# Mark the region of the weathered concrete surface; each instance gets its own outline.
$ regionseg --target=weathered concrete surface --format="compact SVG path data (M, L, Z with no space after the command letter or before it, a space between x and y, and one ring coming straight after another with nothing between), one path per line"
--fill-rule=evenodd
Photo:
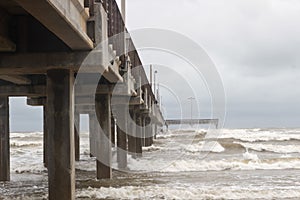
M137 115L136 122L137 126L136 127L136 155L139 157L143 156L142 155L142 145L143 129L142 117L141 115Z
M75 147L75 161L79 161L80 159L80 114L77 112L75 112L74 119L74 135L75 139L74 137Z
M0 97L0 181L9 181L10 179L10 155L9 136L9 101L8 97Z
M117 160L119 169L125 169L127 166L127 134L126 136L128 126L127 123L127 119L126 115L129 113L126 113L126 106L128 105L116 105L116 109L118 110L118 113L116 117L117 127Z
M49 166L48 165L48 134L47 117L47 105L44 105L43 108L43 162L45 167Z
M90 152L90 156L92 157L96 157L96 151L97 153L96 146L96 141L97 135L100 129L97 120L95 113L90 113L89 116L89 136Z
M89 50L93 48L93 43L86 33L87 27L86 27L89 16L82 4L77 0L68 1L52 0L43 0L39 1L29 0L16 0L16 2L34 17L42 23L46 27L63 41L73 50Z
M66 200L75 199L75 172L74 133L74 96L73 92L74 78L74 74L68 70L59 70L56 69L47 71L47 114L48 136L48 168L49 190L49 200Z
M115 147L116 142L115 138L116 140L115 136L116 134L115 127L115 120L112 116L111 121L111 139L112 147Z
M133 111L132 113L132 119L127 122L129 122L128 127L127 138L128 136L128 153L134 157L135 159L136 155L136 147L137 149L136 144L136 115Z
M97 94L95 100L95 106L97 118L100 125L100 130L98 134L97 141L97 159L96 163L97 167L97 178L100 179L108 179L112 178L112 173L111 162L112 158L111 145L111 114L110 99L110 95L108 94Z

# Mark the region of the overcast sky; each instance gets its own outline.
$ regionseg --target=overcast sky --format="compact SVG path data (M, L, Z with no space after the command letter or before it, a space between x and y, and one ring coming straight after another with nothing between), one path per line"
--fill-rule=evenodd
M300 45L300 1L295 0L190 0L127 0L127 24L130 30L148 27L168 29L181 33L191 38L204 48L216 65L223 80L227 98L227 108L226 127L300 127L300 121ZM177 83L177 87L181 87L181 83ZM167 111L169 106L165 104ZM142 58L148 61L147 57Z
M217 67L223 81L227 99L227 112L225 127L235 128L252 127L300 127L300 65L300 0L294 0L157 0L127 0L127 25L129 30L144 28L158 28L172 30L185 35L195 41L206 51ZM10 101L13 105L12 112L12 130L42 130L42 108L26 108L23 99L15 100ZM174 81L175 73L172 77L166 68L159 66L154 66L158 73L157 78L169 83L165 86L179 89L174 93L184 93L183 97L188 97L189 93L185 93L185 81ZM162 88L161 93L163 100L164 111L167 118L178 117L180 113L176 99L166 90ZM157 60L164 59L166 55L150 51L141 53L142 60L147 64L152 63L164 63ZM200 88L204 101L197 99L198 108L194 112L202 112L200 116L210 116L205 102L210 96ZM190 104L188 100L183 98L181 104L181 115L185 117L190 116ZM176 67L185 65L173 60L172 65ZM203 85L203 80L199 80L199 85Z

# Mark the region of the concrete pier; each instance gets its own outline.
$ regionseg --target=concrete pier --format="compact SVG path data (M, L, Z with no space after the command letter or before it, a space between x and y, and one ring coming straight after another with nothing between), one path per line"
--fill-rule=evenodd
M116 139L115 135L116 136L115 124L116 126L115 121L115 120L112 116L111 121L111 139L112 147L115 147L116 142L115 138Z
M74 79L74 75L70 70L55 69L47 71L47 115L48 137L48 166L49 188L49 200L67 200L74 199L75 195L75 169L74 138L74 95L73 91Z
M47 117L47 105L44 105L43 108L43 162L45 167L47 167L48 163L48 134Z
M128 130L127 122L125 105L119 105L115 108L118 109L119 116L115 116L117 117L117 148L118 146L117 153L117 160L119 169L125 169L127 166L127 134L126 134Z
M9 133L9 100L7 96L0 96L0 181L9 181L10 179L10 152Z
M80 159L80 114L77 112L75 112L74 117L74 134L75 150L75 161L79 161Z
M132 117L133 118L129 121L131 121L128 125L128 132L127 136L128 140L128 152L134 159L136 156L136 147L137 149L136 144L136 115L133 111L131 115Z
M96 165L98 179L112 179L111 159L112 155L112 144L118 145L118 163L120 168L127 168L127 149L133 157L142 156L142 146L145 142L145 118L151 113L160 125L165 124L158 106L154 106L155 113L150 108L156 100L137 50L129 34L112 40L106 40L126 30L125 24L115 0L103 1L64 0L64 4L56 0L39 1L37 2L21 0L0 3L0 14L3 19L0 25L0 37L3 41L0 46L0 181L8 181L10 176L9 121L9 97L20 96L27 96L27 104L33 106L43 106L44 112L43 163L48 168L49 190L49 200L68 200L75 199L75 160L80 161L80 114L89 114L89 129L90 155L97 158ZM111 106L117 105L132 107L134 124L128 124L126 118L122 123L124 128L116 133L111 113ZM77 78L82 73L88 78L80 82L79 86L74 88L74 74ZM94 94L89 93L95 89L94 78L102 75ZM133 49L124 55L125 46ZM116 94L117 98L116 104L110 101ZM119 86L115 95L113 96L115 85ZM98 44L105 42L99 49ZM73 101L76 92L76 102ZM138 90L134 86L139 86Z
M147 147L152 145L151 141L152 139L151 140L152 134L152 125L147 123L147 125L145 127L145 146Z
M99 134L97 138L97 159L96 163L97 167L96 166L97 172L97 178L100 179L108 179L112 178L112 174L111 161L112 157L111 146L111 113L110 98L110 94L96 94L95 105L98 122L100 126L100 130Z
M97 135L99 131L98 125L99 127L99 125L97 121L96 115L94 113L90 113L89 116L89 138L90 152L90 156L92 157L96 157L96 141Z
M142 125L141 123L142 129L142 137L141 138L142 142L142 146L145 147L146 145L146 119L144 115L142 117Z
M142 116L140 115L135 115L137 116L136 119L136 125L137 123L136 130L136 151L135 151L137 156L140 157L142 156L142 145L143 137L142 139L143 135L143 129Z

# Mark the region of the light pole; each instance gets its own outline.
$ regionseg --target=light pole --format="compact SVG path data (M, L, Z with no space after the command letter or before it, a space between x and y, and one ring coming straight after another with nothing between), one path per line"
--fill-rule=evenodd
M192 113L193 109L193 100L195 100L195 98L194 97L190 97L187 99L191 101L191 121L193 118L193 111Z
M158 73L156 69L154 72L154 95L156 95L156 74ZM156 98L157 98L157 97L156 96Z

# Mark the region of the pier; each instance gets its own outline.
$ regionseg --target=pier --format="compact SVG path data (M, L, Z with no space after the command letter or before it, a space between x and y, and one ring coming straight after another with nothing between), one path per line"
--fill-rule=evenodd
M59 199L64 200L75 199L75 162L80 160L80 114L89 114L90 152L91 156L96 157L96 179L112 179L111 157L113 145L118 147L117 157L119 169L127 168L127 154L137 157L142 156L142 146L151 146L158 126L163 126L165 122L151 86L152 82L148 80L137 50L126 52L126 45L134 49L134 44L127 32L124 21L125 17L125 8L121 13L115 0L41 0L37 1L29 0L16 0L12 1L0 0L0 130L0 181L10 181L9 108L9 97L23 96L27 98L27 104L31 106L42 106L44 113L44 164L48 170L49 200L55 200ZM79 75L92 82L80 82ZM91 83L96 80L96 86Z
M185 124L189 125L193 125L197 124L195 125L211 124L215 125L215 128L218 128L219 120L220 119L169 119L165 120L165 122L167 127L171 125L181 125Z

